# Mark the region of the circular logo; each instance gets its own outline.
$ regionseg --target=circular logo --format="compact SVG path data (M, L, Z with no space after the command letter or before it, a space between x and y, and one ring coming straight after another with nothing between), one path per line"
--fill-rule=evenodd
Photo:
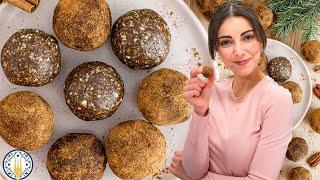
M24 179L30 175L33 169L33 161L30 155L26 152L22 150L11 150L5 157L3 163L3 169L7 176L13 179Z

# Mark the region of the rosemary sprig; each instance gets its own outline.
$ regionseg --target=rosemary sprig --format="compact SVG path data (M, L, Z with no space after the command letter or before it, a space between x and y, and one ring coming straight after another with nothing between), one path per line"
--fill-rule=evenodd
M272 30L275 35L279 37L286 37L289 33L294 31L298 29L302 30L302 37L304 41L309 40L316 35L320 24L320 0L269 0L269 7L275 14L277 18Z

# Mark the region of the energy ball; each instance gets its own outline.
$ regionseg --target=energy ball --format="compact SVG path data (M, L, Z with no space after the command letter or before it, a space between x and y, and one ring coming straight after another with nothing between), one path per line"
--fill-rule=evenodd
M116 55L121 62L130 68L135 70L150 69L158 65L164 61L168 55L170 47L171 37L168 25L165 21L159 14L154 11L150 9L139 9L137 10L133 10L126 13L117 19L112 28L111 39L111 43L114 54Z
M105 140L106 152L110 167L117 176L122 179L128 179L137 180L147 176L151 176L158 172L161 166L165 163L166 153L166 141L161 131L151 124L143 120L132 120L130 121L123 122L113 127L110 131Z
M307 155L308 151L308 145L306 141L302 138L298 137L296 137L292 139L288 146L287 153L286 151L286 156L288 159L293 161L296 162L302 159Z
M175 124L180 123L185 121L189 118L189 114L190 104L186 102L183 96L183 90L187 77L181 73L177 71L167 68L163 68L152 73L143 79L139 87L137 94L137 102L138 108L146 120L154 124L159 125L164 125Z
M214 71L213 67L206 65L207 66L203 66L202 71L202 75L207 78L213 77L214 75Z
M303 167L298 167L294 168L289 171L288 180L312 180L312 176L311 172Z
M320 134L320 108L313 110L310 115L309 120L310 125L312 129L316 132Z
M200 9L204 16L209 20L211 19L217 10L222 4L226 2L226 0L198 0L198 3L200 7Z
M84 51L89 51L97 48L104 44L108 38L110 33L111 25L111 16L109 6L105 0L59 0L57 6L55 7L53 19L53 29L56 35L61 42L65 45L73 49Z
M19 91L21 92L16 92L9 95L0 101L0 135L4 141L13 147L18 149L22 149L30 151L36 150L43 146L46 142L47 143L52 133L54 121L54 115L52 110L48 103L41 97L37 94L32 92L26 91Z
M316 63L320 63L320 41L316 40L310 40L312 41L308 41L304 43L303 42L302 49L302 54L308 62L313 64Z
M283 82L282 86L290 91L290 92L292 96L292 100L294 104L299 103L301 101L302 97L302 90L300 86L296 83L291 81L288 81L284 83Z
M102 143L95 135L84 133L70 133L60 138L53 144L48 152L46 165L50 175L52 179L63 180L72 180L77 179L86 180L101 179L104 173L106 166L107 160L104 147Z
M272 24L273 20L273 14L271 10L265 5L262 4L262 5L257 6L255 9L256 14L263 28L266 29Z
M104 119L110 116L117 110L121 103L123 99L124 93L124 85L122 80L115 68L102 62L96 61L83 63L72 70L66 79L64 89L64 93L66 102L68 106L75 115L79 118L88 121L99 120Z
M9 81L14 84L24 86L42 86L49 83L56 77L60 70L61 66L61 57L58 42L53 36L46 33L40 30L36 29L22 29L13 34L6 42L1 52L1 63L4 73Z
M268 64L267 69L268 73L272 79L273 78L276 82L283 82L289 79L291 75L292 69L291 63L290 62L287 58L283 57L275 57L277 58L273 58Z

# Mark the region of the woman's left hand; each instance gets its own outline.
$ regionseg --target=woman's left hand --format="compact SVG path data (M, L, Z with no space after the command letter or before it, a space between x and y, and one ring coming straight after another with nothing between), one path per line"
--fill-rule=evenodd
M174 153L174 157L172 159L171 166L169 168L170 173L171 173L179 178L183 180L191 180L193 179L186 174L182 164L182 153L181 151L177 151Z

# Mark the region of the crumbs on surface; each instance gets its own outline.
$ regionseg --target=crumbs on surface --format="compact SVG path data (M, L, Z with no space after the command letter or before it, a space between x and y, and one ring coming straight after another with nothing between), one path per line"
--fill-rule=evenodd
M152 179L162 180L164 175L165 174L169 174L170 172L169 173L169 168L167 167L163 169L158 172L154 175L153 175Z

